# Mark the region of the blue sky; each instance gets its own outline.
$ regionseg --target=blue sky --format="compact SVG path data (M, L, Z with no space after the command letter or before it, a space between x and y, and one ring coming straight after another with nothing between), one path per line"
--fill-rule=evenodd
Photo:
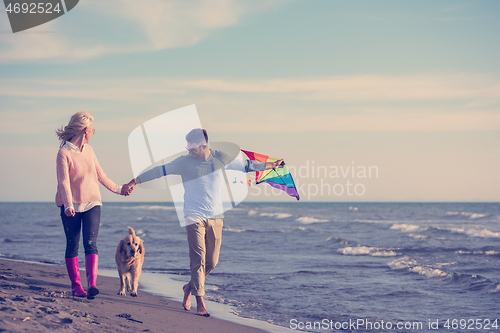
M500 197L500 63L500 4L496 1L241 1L171 1L151 0L144 3L110 0L97 3L82 1L71 12L47 24L16 34L11 34L6 13L0 12L0 149L0 171L7 177L0 191L0 201L52 201L55 193L55 156L59 147L53 131L66 122L75 111L86 110L94 114L96 134L90 142L107 174L117 183L128 181L132 176L127 141L130 132L145 121L168 111L195 103L203 125L209 130L211 140L235 142L245 149L284 158L297 169L323 165L330 170L374 166L378 167L378 178L294 176L303 190L302 200L341 201L498 201ZM130 199L117 197L102 189L103 199L121 201L168 200L168 194L139 188ZM326 190L340 183L347 190L347 182L364 185L363 195L327 194ZM286 196L250 195L249 200L290 200Z

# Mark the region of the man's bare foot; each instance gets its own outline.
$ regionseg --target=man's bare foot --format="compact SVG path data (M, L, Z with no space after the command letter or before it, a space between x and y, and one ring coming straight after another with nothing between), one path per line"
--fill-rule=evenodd
M207 310L204 303L203 296L196 296L197 306L197 315L206 317L210 317L210 313Z
M190 282L183 286L184 296L183 303L182 303L184 308L186 311L190 311L191 307L191 282Z

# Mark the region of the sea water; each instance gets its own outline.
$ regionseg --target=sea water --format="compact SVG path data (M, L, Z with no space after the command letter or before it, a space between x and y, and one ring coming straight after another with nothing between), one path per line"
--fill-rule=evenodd
M244 203L225 213L222 245L219 264L207 279L207 300L232 306L232 312L239 317L252 318L286 328L315 332L413 332L500 331L500 203L312 203L290 202L286 203ZM118 242L127 234L127 226L131 226L144 241L146 252L143 270L160 281L164 278L180 285L189 281L189 261L185 229L180 227L173 205L168 203L103 203L98 241L100 270L115 270L114 256ZM52 203L0 203L0 257L64 265L65 238L57 207ZM183 292L177 286L170 296L180 298ZM83 247L79 253L83 259Z

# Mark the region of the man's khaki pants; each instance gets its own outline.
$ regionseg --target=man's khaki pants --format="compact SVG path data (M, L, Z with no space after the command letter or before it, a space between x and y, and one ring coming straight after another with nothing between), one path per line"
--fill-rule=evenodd
M205 278L217 265L220 251L223 222L223 219L206 219L193 215L185 217L186 223L187 238L189 246L189 250L191 277L191 287L192 295L197 296L204 296L205 292L204 286Z

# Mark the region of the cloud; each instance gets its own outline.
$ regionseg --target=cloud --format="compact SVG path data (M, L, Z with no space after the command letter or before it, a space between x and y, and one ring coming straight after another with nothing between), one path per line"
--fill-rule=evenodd
M55 59L68 62L94 57L110 53L122 53L145 52L164 49L184 47L194 45L207 38L215 31L238 24L246 15L278 5L286 0L259 1L227 0L202 0L180 1L150 0L146 2L127 0L107 0L105 1L81 1L75 9L59 18L41 26L16 34L0 34L0 63L42 59ZM0 23L0 31L10 31L7 15L4 11Z
M428 100L441 99L457 99L491 97L500 99L500 82L495 78L479 75L412 75L408 76L348 76L313 78L280 79L264 80L194 80L181 83L180 85L188 88L224 92L295 94L297 98L332 100L357 100L361 99L382 100L399 100L424 99Z
M47 126L53 123L60 111L69 109L66 103L72 101L71 109L79 102L86 109L101 115L101 123L109 131L117 130L115 118L120 120L120 129L134 128L145 120L172 109L196 103L202 115L208 114L202 121L213 130L244 132L294 131L305 132L318 130L359 131L467 131L500 130L500 86L496 77L485 75L411 75L407 76L345 76L318 78L258 79L179 79L145 78L84 80L0 79L0 92L12 105L0 109L5 120L0 126L0 130L5 133L39 127L39 112L41 108L48 110L55 106L54 112L46 114L53 120L47 121ZM32 121L21 127L11 125L17 121ZM19 111L33 113L31 118ZM27 100L31 101L29 105L20 103Z
M486 75L419 75L397 76L359 76L355 75L312 78L262 79L177 79L147 78L80 80L75 81L51 79L0 79L0 95L20 97L43 97L135 100L156 95L174 94L184 94L195 91L230 94L258 94L282 96L292 99L311 101L410 101L454 100L467 101L472 105L486 105L500 102L500 82L498 78Z

